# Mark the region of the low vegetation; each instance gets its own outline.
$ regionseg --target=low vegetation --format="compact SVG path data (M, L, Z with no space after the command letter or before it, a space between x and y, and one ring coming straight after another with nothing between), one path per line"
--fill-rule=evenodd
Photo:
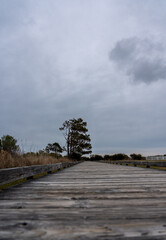
M26 166L48 164L54 164L60 162L65 162L75 160L79 160L88 161L86 160L95 161L100 161L133 160L144 160L145 158L140 154L136 154L134 153L129 156L123 153L121 153L110 155L103 155L105 156L94 154L89 157L85 156L92 152L91 149L92 149L90 135L88 134L87 123L81 118L76 119L74 118L67 121L65 121L60 129L63 133L66 143L64 147L61 147L58 142L48 143L45 149L41 150L37 153L30 152L28 153L22 153L16 139L9 135L4 135L0 140L0 168L8 168ZM67 151L67 157L64 157L61 155L63 151Z
M47 154L32 153L20 154L11 154L6 151L2 150L1 149L0 156L0 169L5 168L9 168L27 166L36 165L51 164L55 164L59 162L68 162L69 160L68 158L64 157L57 157Z
M117 153L119 154L107 155L103 155L105 156L99 155L91 155L89 159L89 160L94 161L98 161L102 160L109 161L126 160L145 160L145 156L144 158L141 154L136 154L134 153L130 155L130 157L127 155L123 153Z
M66 157L62 157L61 153L62 149L58 143L48 144L44 150L41 150L37 153L30 152L28 153L21 153L19 145L17 144L17 140L13 137L9 135L4 135L0 140L0 169L5 168L9 168L26 166L37 165L50 164L54 164L60 162L67 162L70 160Z

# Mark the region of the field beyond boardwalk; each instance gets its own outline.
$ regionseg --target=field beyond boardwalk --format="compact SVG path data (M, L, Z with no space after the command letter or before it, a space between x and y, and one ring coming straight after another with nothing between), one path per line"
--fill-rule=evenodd
M20 185L4 190L0 192L0 239L32 239L53 239L59 240L94 239L110 240L115 239L119 240L124 239L158 239L166 239L166 176L165 172L151 169L138 168L93 162L84 162L51 175L47 175L41 178L30 180Z

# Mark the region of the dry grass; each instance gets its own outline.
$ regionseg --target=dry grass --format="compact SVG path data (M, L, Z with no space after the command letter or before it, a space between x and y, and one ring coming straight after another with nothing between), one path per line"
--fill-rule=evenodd
M2 150L0 153L0 169L7 168L20 167L25 166L38 165L51 164L55 164L61 162L69 162L69 159L64 157L58 158L58 159L54 157L45 155L38 155L38 156L34 154L35 155L17 155L13 156L7 152Z

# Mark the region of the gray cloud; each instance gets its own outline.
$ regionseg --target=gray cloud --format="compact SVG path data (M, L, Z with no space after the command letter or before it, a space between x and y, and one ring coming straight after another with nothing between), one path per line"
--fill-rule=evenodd
M134 37L135 38L131 38L123 39L117 42L115 46L110 53L109 58L110 56L110 60L114 62L118 67L118 68L123 70L126 74L126 75L130 76L133 81L138 82L142 82L149 83L163 79L165 80L166 78L166 67L165 50L162 44L160 43L156 43L149 39L142 39Z
M141 149L151 154L155 147L165 152L166 132L166 115L165 108L166 96L165 92L166 81L155 81L165 78L165 50L164 46L166 37L165 28L166 15L165 0L138 0L60 0L30 0L26 1L20 0L0 0L0 137L4 134L10 134L22 141L25 151L43 149L49 142L58 141L62 146L65 142L59 128L66 119L81 117L88 123L88 128L92 139L93 153L100 153L129 152ZM141 84L131 84L131 78L136 82L156 83L147 85ZM119 70L110 66L110 60L117 65ZM112 48L109 61L107 55Z

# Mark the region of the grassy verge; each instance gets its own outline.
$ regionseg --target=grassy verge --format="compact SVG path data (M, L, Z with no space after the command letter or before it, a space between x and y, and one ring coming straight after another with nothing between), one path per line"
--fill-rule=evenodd
M147 165L142 165L144 164L139 165L141 164L134 165L133 163L129 164L123 163L119 164L121 163L114 163L118 165L130 166L134 167L147 168ZM148 168L160 170L166 171L166 167L152 166L149 165Z
M17 155L13 156L5 151L1 151L0 154L0 169L9 168L19 167L37 165L54 164L61 162L69 162L69 159L65 157L63 157L57 158L52 156L46 155L37 155L33 154L27 155Z

